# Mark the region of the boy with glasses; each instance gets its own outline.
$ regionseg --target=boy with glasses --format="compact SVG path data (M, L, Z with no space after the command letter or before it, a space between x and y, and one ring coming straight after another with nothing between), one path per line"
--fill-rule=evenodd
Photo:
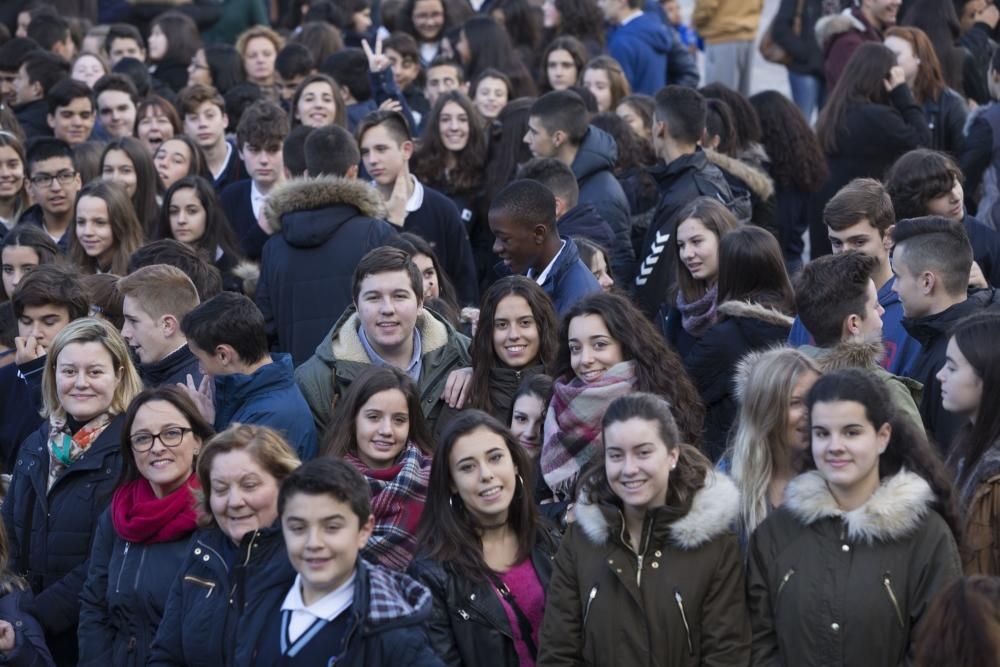
M82 185L79 173L75 169L72 150L66 142L56 138L43 138L34 142L27 153L28 191L36 203L22 214L21 221L40 226L58 245L64 253L67 249L68 238L67 231L73 220L75 198Z

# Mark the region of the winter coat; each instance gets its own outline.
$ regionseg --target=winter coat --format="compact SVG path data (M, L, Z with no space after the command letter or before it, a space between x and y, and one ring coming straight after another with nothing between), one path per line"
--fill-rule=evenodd
M226 667L236 665L235 654L237 629L242 626L241 617L249 602L267 591L287 590L295 579L295 572L288 560L280 525L247 533L237 547L217 526L197 531L186 546L186 556L172 581L161 621L150 651L148 666Z
M509 619L491 583L473 581L459 574L447 563L418 557L411 565L409 573L429 589L434 603L427 629L435 652L448 667L517 667L519 663ZM548 590L552 569L552 561L558 548L559 534L541 526L536 532L536 543L531 555L531 561L542 588Z
M602 218L593 205L589 204L578 204L564 213L557 221L558 233L563 237L582 237L595 242L610 253L612 248L616 246L617 240L612 230L606 221Z
M728 203L732 198L732 192L720 169L710 163L705 152L699 148L695 153L683 156L666 165L661 165L651 170L660 190L660 199L641 248L639 272L636 278L635 300L648 317L653 317L667 300L667 295L676 280L673 245L670 241L677 212L700 195L714 197Z
M578 204L592 204L615 233L616 243L609 250L611 264L615 274L630 279L635 273L635 260L630 242L629 209L628 201L620 184L614 175L613 169L617 161L617 146L612 136L596 127L590 126L570 167L577 179L579 188Z
M704 487L695 494L689 511L681 518L672 518L670 508L662 507L646 512L641 554L636 554L624 537L624 518L618 506L590 504L581 500L574 507L576 520L567 530L555 560L540 641L539 667L570 665L613 666L748 665L750 652L750 622L746 611L743 566L738 543L731 529L738 515L739 494L732 480L720 473L710 472Z
M318 451L318 438L314 427L309 418L309 407L294 379L290 354L272 354L272 363L263 366L250 375L238 374L220 375L214 376L215 394L215 429L219 433L233 423L253 424L267 426L280 432L303 461L313 458Z
M84 454L63 472L47 491L50 460L48 449L49 423L45 422L20 448L7 494L2 505L2 515L8 538L11 570L23 575L34 591L38 618L45 630L48 645L57 664L75 663L77 654L77 625L79 618L79 598L87 573L87 564L98 519L109 504L121 469L120 438L125 415L115 417Z
M929 147L935 150L946 152L956 158L961 152L965 141L964 131L968 113L968 109L965 100L956 92L949 88L945 88L937 100L926 100L922 106L927 123L932 135Z
M987 24L983 22L976 22L972 27L960 36L959 45L965 49L968 54L963 63L962 82L965 96L975 101L977 105L983 106L992 102L987 81L988 76L989 64L996 46L992 38L993 29Z
M152 643L157 631L172 584L186 557L190 534L171 542L145 544L129 542L116 534L109 509L102 516L97 526L87 579L82 592L79 633L80 653L80 667L91 666L140 667L146 665Z
M164 386L172 386L177 383L185 383L188 375L192 376L195 386L199 384L201 380L200 363L186 343L182 347L157 362L140 363L136 365L141 379L145 388L149 389Z
M936 499L926 480L904 469L883 481L867 503L850 512L841 511L821 474L812 470L792 480L786 489L784 504L768 516L751 537L749 554L748 599L753 628L753 665L912 665L916 638L922 633L921 622L934 596L962 573L956 543L944 519L932 508Z
M824 68L827 91L833 91L845 67L856 49L865 42L882 42L883 38L880 30L869 24L859 8L845 9L842 13L821 18L815 25L815 36L824 55Z
M815 27L822 14L822 0L782 0L772 25L772 37L776 43L782 47L791 58L787 68L790 72L824 78L824 56L817 39ZM794 33L794 24L797 7L801 1L802 7L799 34Z
M624 25L616 26L609 31L608 42L608 52L621 66L633 92L651 95L666 85L669 55L675 37L660 18L651 13L643 13Z
M544 292L549 296L558 315L562 316L586 295L600 292L601 288L589 267L581 259L576 244L571 238L562 238L564 245L555 259L542 287ZM502 263L495 268L498 273L502 273L507 266Z
M364 255L396 235L396 230L384 220L385 210L379 194L366 183L355 179L323 176L289 181L272 193L266 207L268 220L278 230L264 246L260 278L256 293L256 301L265 317L269 335L278 351L291 353L295 366L302 364L343 311L353 303L352 282L354 269Z
M780 234L775 217L775 184L764 167L768 159L761 146L755 144L748 159L738 159L711 149L704 150L708 159L722 171L735 198L746 195L750 203L750 223L765 229L779 239Z
M167 88L170 92L175 94L187 85L189 63L170 60L165 60L155 65L150 74L153 80L157 81Z
M944 410L941 399L941 386L936 376L945 362L946 350L952 328L963 318L988 310L992 312L1000 310L1000 292L993 288L972 292L966 301L954 305L939 313L919 318L906 318L902 322L905 329L921 346L921 352L914 364L910 377L922 383L924 388L919 409L928 434L943 452L947 452L957 432L967 418Z
M684 364L705 405L705 453L714 461L718 461L725 449L730 429L736 417L738 406L734 396L733 375L738 362L748 353L783 343L787 338L793 318L761 304L738 301L727 301L716 308L721 320L707 330L684 358Z
M949 462L958 473L957 489L963 502L964 525L962 551L963 570L965 575L1000 576L1000 498L1000 447L995 443L984 451L970 473L966 471L967 462L955 450ZM971 429L971 424L967 424L964 428L966 435ZM965 502L966 494L970 496Z
M0 369L0 457L2 461L4 473L12 473L15 463L18 450L22 443L38 429L43 420L39 413L42 407L41 388L42 376L47 356L43 356L22 365L10 364Z
M43 98L17 106L13 111L28 140L39 137L53 137L52 131L47 122L48 106L47 101Z
M691 20L692 25L708 45L740 41L755 41L764 4L763 0L696 0Z
M0 597L0 618L10 623L15 628L15 646L11 651L1 654L0 665L8 665L12 667L56 667L45 641L44 632L38 620L33 598L30 590L15 590Z
M965 215L962 222L968 235L973 252L974 261L978 263L988 283L992 286L1000 286L1000 232L986 225L970 215Z
M665 24L670 34L670 46L667 54L666 85L679 85L694 88L698 87L700 80L700 74L696 59L688 50L687 46L678 29L671 25Z
M295 380L306 400L314 418L317 432L324 433L330 422L335 404L355 378L372 364L357 333L361 322L353 308L348 308L316 349L315 354L295 371ZM417 319L416 325L420 331L423 351L421 375L418 384L422 408L432 430L444 403L441 398L449 373L457 368L470 366L469 339L457 331L444 319L428 309L423 309Z

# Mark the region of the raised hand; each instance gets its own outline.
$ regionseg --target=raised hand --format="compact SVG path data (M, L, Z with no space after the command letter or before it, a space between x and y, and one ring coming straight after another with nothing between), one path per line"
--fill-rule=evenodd
M30 335L26 337L15 337L15 364L20 365L36 360L46 354L45 348L39 344L34 336Z
M373 73L379 73L390 67L391 63L388 57L383 54L383 46L381 33L376 36L376 43L374 51L373 51L367 39L362 41L362 46L368 60L369 70Z

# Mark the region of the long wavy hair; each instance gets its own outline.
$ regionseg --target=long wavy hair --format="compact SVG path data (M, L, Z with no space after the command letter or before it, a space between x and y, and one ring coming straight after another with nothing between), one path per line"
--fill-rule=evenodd
M710 197L699 197L678 212L672 225L672 238L676 240L679 227L687 220L692 219L700 221L720 242L724 236L739 227L739 223L731 211L717 200ZM681 259L679 246L675 241L672 245L676 267L677 277L676 291L684 295L686 303L692 303L704 296L711 286L705 281L694 278Z
M700 91L706 99L716 99L725 103L732 112L733 122L733 135L731 139L731 155L738 156L742 153L761 141L762 131L759 119L754 108L745 96L720 83L713 83L702 87Z
M531 159L531 153L523 141L527 129L530 111L534 98L519 98L508 103L501 111L496 120L490 126L489 148L485 171L486 194L489 201L512 180L519 166Z
M787 316L795 313L794 293L784 263L780 246L774 235L760 227L748 225L734 230L719 240L718 304L728 301L749 301L777 311Z
M69 227L68 252L70 260L85 273L109 272L119 276L128 275L128 264L130 256L142 246L144 237L143 229L124 187L115 182L101 180L88 183L77 194L75 208L83 197L94 197L103 200L107 208L109 222L112 232L114 252L109 267L99 267L97 258L88 256L77 238L75 209L73 221Z
M515 440L508 429L493 417L479 410L466 410L459 414L446 429L436 451L431 470L425 504L418 531L418 555L440 562L470 581L487 581L491 571L484 558L480 527L452 491L454 487L450 459L451 453L459 439L479 429L484 429L502 437L519 477L508 513L508 523L518 542L517 562L521 562L530 556L535 544L540 519L534 501L533 465L524 449Z
M555 6L560 16L560 22L553 37L568 36L574 36L583 43L589 42L603 51L606 40L605 18L595 0L555 0Z
M885 32L885 38L894 37L907 42L910 46L915 57L919 59L919 64L912 91L917 104L922 104L926 101L937 101L946 87L941 68L934 46L926 34L920 28L895 26Z
M159 206L157 202L157 194L161 187L160 180L151 155L141 141L133 137L122 137L106 143L100 162L102 174L107 154L114 150L122 151L132 163L136 176L136 188L131 198L134 210L143 226L145 238L152 239L155 235L155 225L158 218Z
M993 576L971 576L956 579L936 595L925 616L926 628L934 628L934 632L922 632L918 639L916 664L920 667L951 667L955 665L970 665L995 666L1000 652L1000 578Z
M890 440L878 463L878 474L881 479L892 476L905 469L922 477L930 486L936 499L935 508L945 521L958 544L962 545L962 523L951 475L923 432L898 413L885 389L884 383L870 371L853 368L838 371L822 376L808 393L807 405L811 415L817 402L857 402L864 407L867 420L877 430L887 423L891 426ZM814 468L815 462L811 456L807 461L807 467Z
M456 194L476 192L483 187L487 147L484 123L473 102L461 90L450 90L439 95L425 125L422 137L411 161L412 169L418 179L434 188ZM444 106L452 102L462 108L468 118L469 132L467 144L461 151L453 152L446 148L441 137L440 119ZM449 168L449 157L454 159L454 166Z
M531 360L527 366L542 365L547 373L552 370L558 350L558 318L549 298L535 281L520 275L503 277L488 289L481 301L478 327L470 348L473 371L471 383L469 406L489 412L493 409L490 398L490 370L502 365L496 354L493 338L496 309L501 301L508 296L520 296L529 304L539 336L539 351L537 359Z
M583 298L563 316L559 334L559 349L553 376L566 382L574 377L569 346L568 331L573 318L588 315L596 315L602 318L611 336L621 346L624 361L635 361L636 390L658 394L670 403L684 441L697 446L701 442L704 416L704 408L699 395L675 351L668 346L662 335L646 317L625 296L609 293L596 293Z
M730 447L732 476L740 492L740 509L741 531L746 535L750 535L768 514L768 494L776 460L785 458L789 445L785 440L788 427L788 408L794 386L808 373L820 375L820 370L814 361L796 349L783 347L749 355L741 363L737 382L740 398L740 406ZM799 471L803 468L807 452L791 461Z
M173 239L173 234L170 221L170 207L174 196L177 191L187 188L193 190L205 211L205 229L203 235L193 244L210 262L214 262L219 247L229 259L238 260L242 257L242 251L235 234L229 222L213 185L201 176L187 176L174 183L165 193L158 218L156 239Z
M757 112L762 132L762 144L770 160L769 172L779 188L789 188L808 193L817 192L823 185L829 174L824 155L816 136L797 106L777 91L765 91L752 96L750 102Z
M966 52L958 43L961 32L960 21L953 2L934 0L914 0L909 5L899 24L919 29L925 33L933 46L933 50L940 65L942 75L948 86L958 91L964 90L963 71Z
M867 42L859 46L849 60L842 74L817 120L816 134L822 149L827 155L838 154L840 147L837 135L843 130L848 112L855 107L874 104L886 106L890 104L889 94L884 83L892 67L896 65L896 54L880 43Z

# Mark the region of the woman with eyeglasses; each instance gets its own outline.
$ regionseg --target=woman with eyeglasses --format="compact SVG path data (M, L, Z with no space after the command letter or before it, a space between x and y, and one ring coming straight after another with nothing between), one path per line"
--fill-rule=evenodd
M99 521L93 543L87 579L81 596L80 645L79 665L145 665L174 578L187 554L187 544L196 527L195 492L200 488L194 468L199 449L214 433L189 397L175 386L146 390L133 400L125 417L121 439L122 472L110 506Z

